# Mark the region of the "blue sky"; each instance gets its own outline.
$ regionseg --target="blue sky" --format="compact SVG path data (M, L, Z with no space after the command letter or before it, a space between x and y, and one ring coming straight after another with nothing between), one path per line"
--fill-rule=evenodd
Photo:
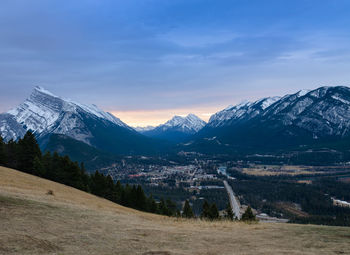
M5 111L21 102L37 84L56 94L85 103L93 103L105 110L113 113L131 125L159 124L175 114L183 115L192 112L205 119L211 114L229 105L268 96L281 95L303 89L308 89L326 85L350 85L350 0L295 0L291 1L275 0L215 0L67 0L63 1L31 0L1 0L0 14L0 112Z

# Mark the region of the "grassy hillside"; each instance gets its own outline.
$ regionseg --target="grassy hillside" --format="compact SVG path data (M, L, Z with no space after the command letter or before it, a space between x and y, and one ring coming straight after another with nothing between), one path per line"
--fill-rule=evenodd
M342 254L350 254L350 228L303 225L281 224L249 224L226 222L205 222L198 220L185 220L160 216L141 212L126 208L84 192L56 183L7 168L0 167L0 254L208 254Z

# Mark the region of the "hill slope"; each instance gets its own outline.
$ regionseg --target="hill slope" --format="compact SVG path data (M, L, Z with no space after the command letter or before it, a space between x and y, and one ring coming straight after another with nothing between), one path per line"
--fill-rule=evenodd
M56 183L7 168L0 167L0 254L164 254L338 254L350 254L350 228L284 224L255 224L251 225L239 223L219 222L212 223L194 220L190 221L144 213L123 207L81 191ZM47 195L48 190L52 190L54 195Z

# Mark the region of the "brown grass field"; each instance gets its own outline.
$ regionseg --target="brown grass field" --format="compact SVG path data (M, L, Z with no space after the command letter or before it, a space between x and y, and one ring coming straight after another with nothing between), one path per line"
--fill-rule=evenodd
M350 254L350 228L307 225L281 224L250 224L229 222L225 221L209 222L198 220L186 220L166 217L144 213L123 207L108 201L69 187L33 176L10 169L0 167L0 254L123 254L164 254L216 254ZM53 195L47 194L49 190L53 190Z

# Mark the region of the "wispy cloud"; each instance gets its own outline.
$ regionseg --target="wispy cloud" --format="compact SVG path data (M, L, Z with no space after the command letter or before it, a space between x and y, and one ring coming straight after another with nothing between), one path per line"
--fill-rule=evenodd
M6 110L18 103L29 93L33 86L39 84L60 95L87 103L94 103L107 110L112 108L116 112L146 111L176 109L191 109L204 108L219 109L246 99L254 99L270 95L279 95L304 88L310 88L327 84L349 84L350 52L350 21L348 17L350 2L345 0L305 1L255 0L251 1L235 0L212 1L208 0L137 0L133 1L97 0L56 1L36 0L4 0L0 9L0 85L2 92L0 96L0 111Z

